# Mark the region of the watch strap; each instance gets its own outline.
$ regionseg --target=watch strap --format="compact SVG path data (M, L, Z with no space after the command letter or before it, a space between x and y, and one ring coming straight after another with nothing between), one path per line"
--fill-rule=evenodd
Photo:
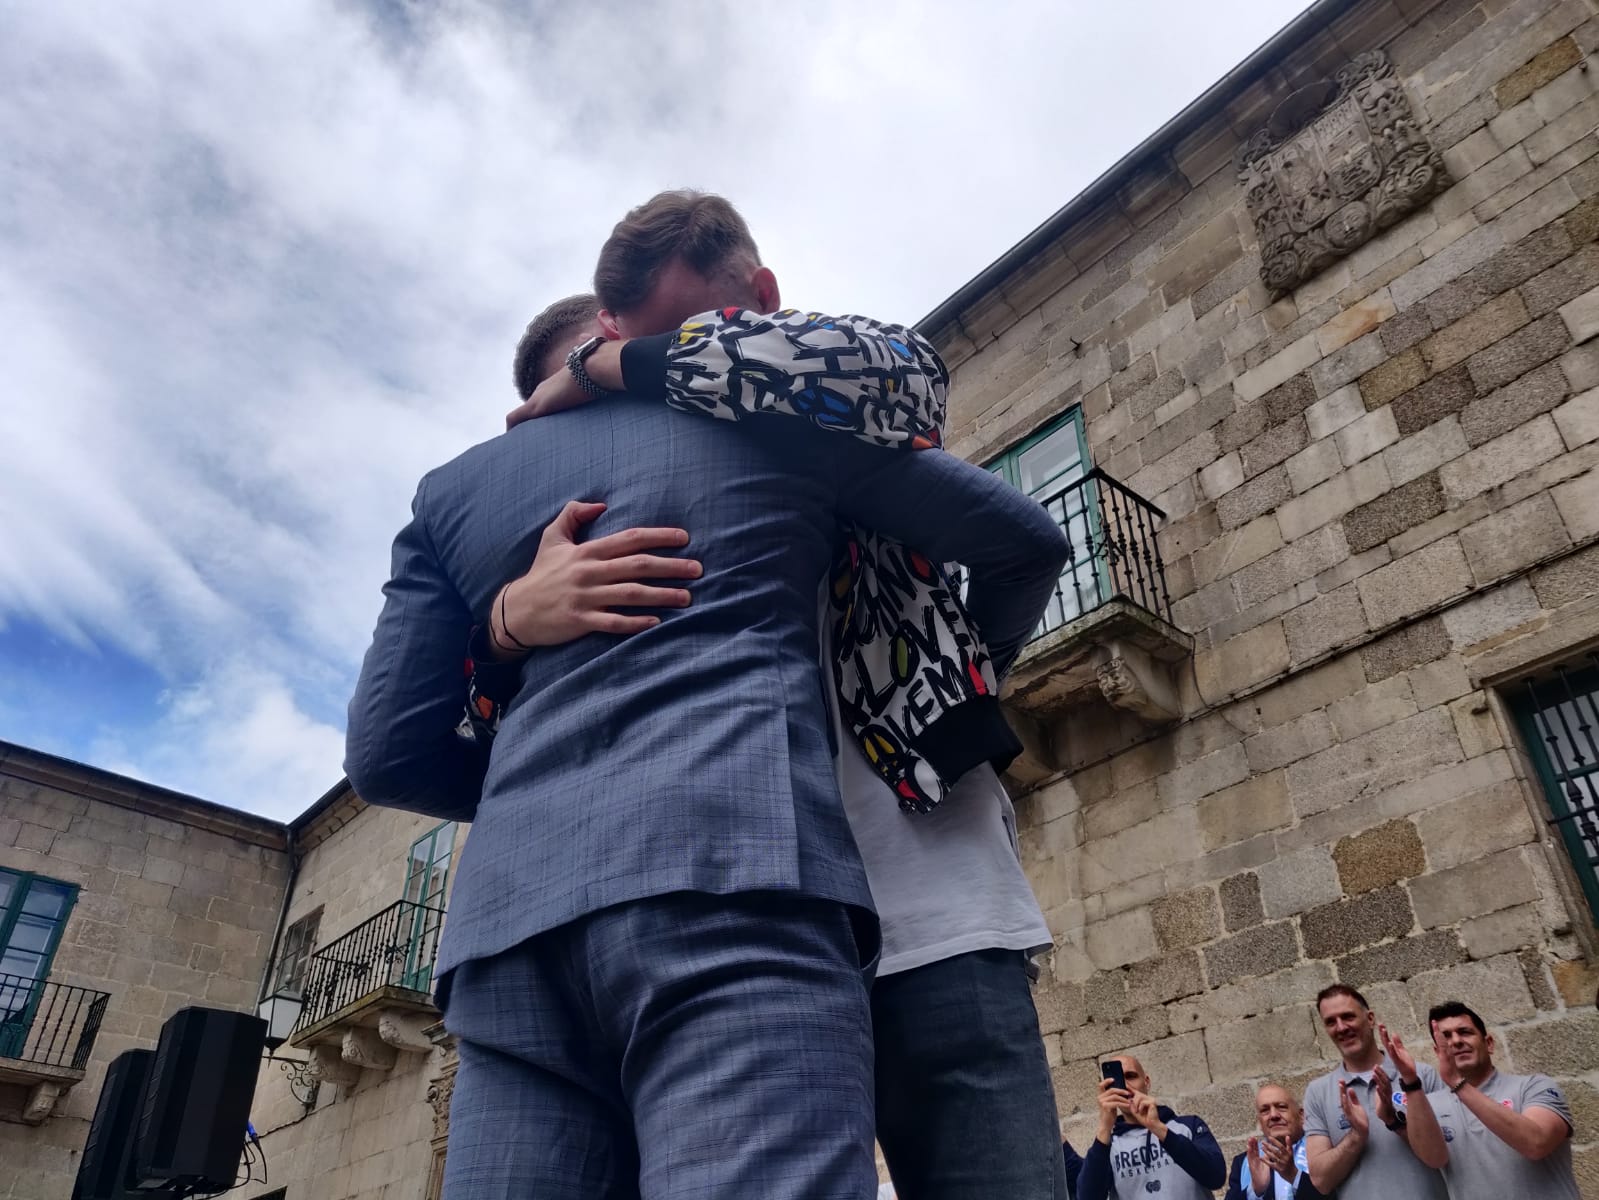
M599 336L594 336L574 347L568 355L566 362L567 369L582 391L592 399L599 399L610 394L609 390L602 387L593 380L586 370L586 359L596 351L607 340Z

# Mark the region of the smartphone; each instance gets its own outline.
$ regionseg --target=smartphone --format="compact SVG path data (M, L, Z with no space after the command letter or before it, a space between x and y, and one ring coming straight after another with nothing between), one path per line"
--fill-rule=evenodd
M1125 1091L1127 1087L1125 1073L1122 1063L1118 1060L1112 1059L1101 1064L1102 1077L1106 1079L1111 1080L1114 1088Z

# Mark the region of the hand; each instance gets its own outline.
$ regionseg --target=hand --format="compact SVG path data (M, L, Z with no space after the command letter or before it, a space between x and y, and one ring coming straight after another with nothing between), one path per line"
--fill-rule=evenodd
M1378 1120L1386 1126L1394 1124L1397 1119L1392 1099L1392 1081L1382 1066L1373 1067L1372 1078L1372 1085L1376 1098L1375 1107Z
M1132 1095L1128 1090L1114 1088L1110 1079L1100 1079L1098 1103L1099 1110L1098 1140L1109 1143L1118 1114L1129 1109L1132 1102Z
M1364 1141L1369 1136L1369 1116L1361 1104L1357 1095L1351 1090L1347 1081L1339 1080L1339 1098L1341 1110L1349 1124L1351 1134Z
M1152 1097L1142 1093L1132 1093L1129 1114L1133 1121L1155 1134L1157 1139L1163 1140L1167 1131L1165 1124L1159 1117L1157 1101Z
M1272 1167L1261 1155L1261 1139L1250 1136L1247 1146L1247 1162L1251 1180L1251 1190L1257 1195L1266 1197L1271 1181Z
M580 386L572 373L563 365L561 369L538 384L531 396L506 416L507 431L522 422L580 406L591 398Z
M1419 1077L1416 1062L1397 1035L1390 1035L1385 1025L1378 1024L1379 1039L1385 1051L1395 1064L1401 1083L1414 1083Z
M1296 1183L1298 1168L1294 1160L1293 1151L1286 1138L1267 1136L1263 1141L1261 1149L1268 1168L1268 1183L1270 1172L1274 1172L1290 1184ZM1265 1195L1264 1185L1256 1185L1254 1189L1257 1193Z
M703 573L700 562L645 551L681 547L689 541L686 530L670 528L627 529L584 543L576 542L581 529L605 511L605 504L572 501L544 531L530 571L505 586L492 604L489 629L494 645L507 658L516 657L519 647L562 644L593 632L631 635L660 623L653 615L625 615L608 610L617 607L681 608L688 605L691 597L685 589L648 586L639 579L696 579Z

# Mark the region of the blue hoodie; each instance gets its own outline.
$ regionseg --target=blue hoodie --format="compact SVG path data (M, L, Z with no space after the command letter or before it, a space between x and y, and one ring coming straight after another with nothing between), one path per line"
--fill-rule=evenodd
M1119 1116L1109 1146L1095 1138L1084 1158L1077 1184L1077 1200L1134 1200L1213 1200L1213 1192L1226 1184L1226 1159L1205 1122L1196 1116L1178 1116L1169 1107L1157 1106L1158 1114L1169 1130L1164 1141L1158 1141L1152 1132Z

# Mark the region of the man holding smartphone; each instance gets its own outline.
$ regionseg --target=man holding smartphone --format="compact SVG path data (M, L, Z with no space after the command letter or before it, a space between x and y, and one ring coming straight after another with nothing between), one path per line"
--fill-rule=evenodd
M1226 1183L1226 1160L1206 1123L1195 1115L1179 1115L1152 1097L1150 1078L1138 1060L1128 1054L1104 1061L1099 1099L1099 1123L1095 1139L1084 1158L1076 1193L1079 1200L1105 1200L1109 1197L1128 1198L1158 1193L1163 1200L1213 1200L1213 1193Z

